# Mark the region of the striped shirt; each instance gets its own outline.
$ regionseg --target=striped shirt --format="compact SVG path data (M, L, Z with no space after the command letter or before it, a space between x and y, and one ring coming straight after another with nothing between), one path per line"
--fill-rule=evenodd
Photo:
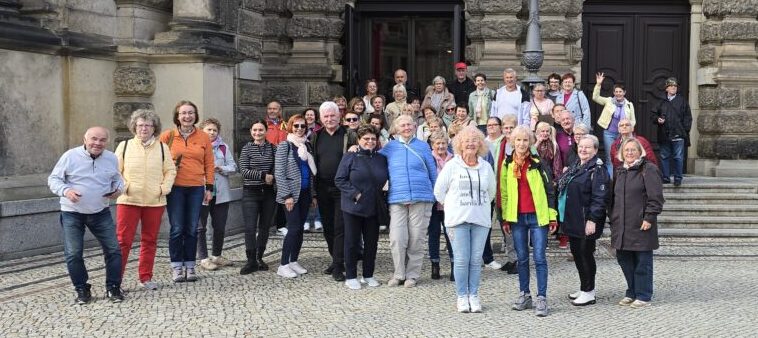
M256 144L250 140L242 149L239 160L239 168L244 180L242 185L250 187L260 187L264 185L266 174L274 175L274 156L276 147L267 141L260 145Z

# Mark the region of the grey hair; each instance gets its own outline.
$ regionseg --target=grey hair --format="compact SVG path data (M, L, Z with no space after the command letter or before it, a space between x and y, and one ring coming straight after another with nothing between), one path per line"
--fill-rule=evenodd
M437 81L441 81L443 85L446 85L446 79L443 77L439 75L437 76L435 76L432 81L432 84L436 83Z
M416 122L411 116L407 115L399 115L393 122L390 130L390 134L394 134L398 132L398 129L401 122L410 122L415 126L416 126Z
M395 91L402 91L406 96L407 98L407 92L405 86L401 84L397 84L393 86L393 95Z
M517 76L517 72L512 68L506 68L503 72L503 73L512 74L515 76Z
M320 105L319 110L319 116L327 112L335 112L338 114L340 113L338 105L333 101L325 101Z
M538 83L534 84L534 85L532 89L533 90L537 89L538 87L542 87L546 89L547 88L545 84L543 83Z
M594 135L589 134L584 136L578 141L581 141L587 139L591 140L593 144L595 150L598 150L599 148L599 139Z
M162 128L159 116L151 109L137 109L132 114L128 125L129 129L132 133L136 135L136 125L138 119L143 119L144 121L152 123L154 127L153 136L158 137L162 129Z
M589 127L582 123L577 123L579 124L575 124L573 128L573 132L576 133L576 131L580 130L589 135L590 130Z
M441 141L449 142L449 138L446 132L442 131L443 130L439 130L432 133L431 134L428 139L432 142Z

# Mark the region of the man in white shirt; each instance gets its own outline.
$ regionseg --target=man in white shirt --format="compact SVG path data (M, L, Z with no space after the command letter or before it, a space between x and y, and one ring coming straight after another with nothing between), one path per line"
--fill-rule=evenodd
M520 111L522 102L530 100L528 94L524 92L521 86L517 85L517 76L516 71L511 68L506 68L503 73L504 85L496 91L492 104L490 116L501 118L506 115L511 114L518 116Z
M60 197L61 211L60 221L63 233L64 255L69 275L77 293L76 303L80 305L88 303L91 299L91 285L87 283L88 275L83 258L83 247L85 227L89 229L102 246L105 259L105 276L106 296L110 301L115 303L123 301L121 287L121 253L116 234L116 228L109 207L109 201L117 198L124 189L124 184L118 168L118 161L115 154L105 149L109 138L109 131L102 127L92 127L84 134L84 145L70 149L61 156L48 179L48 185L52 192Z

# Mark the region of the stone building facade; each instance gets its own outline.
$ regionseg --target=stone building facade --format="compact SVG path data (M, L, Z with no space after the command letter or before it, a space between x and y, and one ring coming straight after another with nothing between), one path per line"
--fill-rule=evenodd
M237 151L248 137L250 121L265 115L265 103L274 99L281 101L288 115L345 92L345 6L357 7L378 1L301 0L0 0L0 199L0 258L15 252L28 252L60 243L56 236L38 236L55 223L56 200L49 195L44 180L60 154L80 142L83 131L94 123L113 129L118 140L130 135L126 127L130 113L137 108L155 108L168 128L175 102L187 98L198 104L201 119L212 115L222 122L221 134ZM689 172L707 175L758 175L758 90L758 64L756 45L758 38L758 0L690 0L689 59L689 97L696 123L689 155ZM470 64L470 72L482 72L497 80L505 67L519 68L528 10L527 0L447 0L458 3L463 14L465 40L461 59ZM571 71L581 75L583 0L542 0L540 10L542 39L545 59L540 75ZM416 0L434 7L434 1ZM22 225L35 231L17 231ZM389 0L388 4L404 2Z

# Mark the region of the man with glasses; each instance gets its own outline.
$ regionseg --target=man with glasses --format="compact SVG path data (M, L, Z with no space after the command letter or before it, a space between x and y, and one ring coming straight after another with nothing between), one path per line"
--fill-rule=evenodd
M324 274L330 274L335 281L345 281L344 252L344 227L341 206L341 191L336 187L334 179L344 152L351 146L356 144L355 133L350 133L345 126L340 124L341 117L337 103L330 101L326 101L319 107L320 121L323 128L311 134L310 141L313 147L313 153L316 166L315 185L316 198L324 229L323 233L332 259L331 265L324 270Z
M459 62L455 64L455 73L456 79L453 81L448 81L449 84L448 89L454 96L456 105L464 105L468 104L469 96L476 88L474 81L467 76L467 65L463 62Z

